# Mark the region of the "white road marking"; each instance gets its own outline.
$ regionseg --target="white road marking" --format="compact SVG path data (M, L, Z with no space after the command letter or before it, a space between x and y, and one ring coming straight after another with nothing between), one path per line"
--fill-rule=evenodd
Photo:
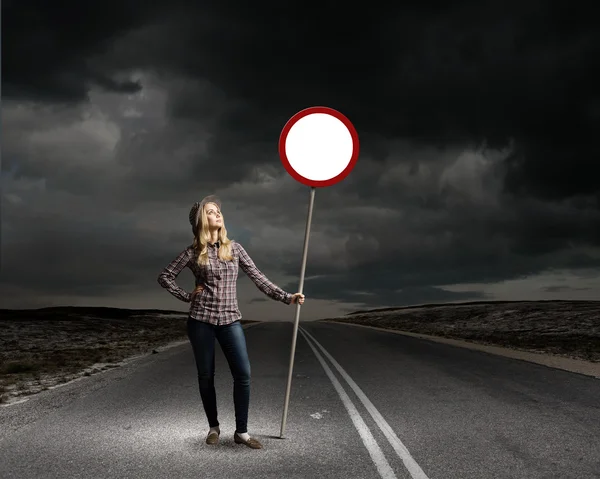
M413 479L429 479L421 468L387 422L359 387L345 371L312 335L302 328L299 328L303 335L310 337L323 353L330 361L353 390L375 421L388 440L390 444L401 459ZM309 343L314 352L314 347Z
M368 427L364 422L360 414L343 388L323 358L311 343L305 336L305 338L334 386L347 410L350 417L373 461L381 477L387 479L397 479L395 474L384 455ZM305 334L301 329L301 334Z

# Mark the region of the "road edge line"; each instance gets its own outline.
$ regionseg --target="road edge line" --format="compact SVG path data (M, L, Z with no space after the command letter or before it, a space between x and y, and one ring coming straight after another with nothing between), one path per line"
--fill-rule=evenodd
M600 379L600 363L596 363L587 361L569 358L542 353L537 353L528 351L516 350L499 346L468 342L468 341L405 331L346 322L342 322L325 320L319 320L319 322L366 328L391 333L402 335L468 349L475 350L486 353L509 358L533 363L551 368L579 374Z

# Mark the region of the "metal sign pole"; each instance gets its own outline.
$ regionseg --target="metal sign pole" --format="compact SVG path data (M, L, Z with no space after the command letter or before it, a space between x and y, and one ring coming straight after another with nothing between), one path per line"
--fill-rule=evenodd
M296 344L299 322L301 305L297 302L296 307L296 312L293 333L292 346L290 356L290 361L284 407L281 427L280 438L283 438L286 423L290 394L293 370ZM315 187L313 186L310 191L310 199L308 211L307 223L305 233L304 245L301 270L300 275L299 293L303 293L303 288L305 273L307 258L307 254L309 238L315 194Z

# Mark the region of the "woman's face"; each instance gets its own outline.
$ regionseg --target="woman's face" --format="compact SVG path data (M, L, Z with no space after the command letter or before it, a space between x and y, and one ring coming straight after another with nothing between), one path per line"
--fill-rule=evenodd
M216 204L212 203L207 203L204 207L208 223L210 229L215 229L220 228L223 224L221 213L219 209Z

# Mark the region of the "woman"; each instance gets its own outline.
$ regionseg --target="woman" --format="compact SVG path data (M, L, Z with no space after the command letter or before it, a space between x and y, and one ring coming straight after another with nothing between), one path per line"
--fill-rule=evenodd
M269 281L257 267L240 244L228 238L221 210L221 204L217 196L211 195L193 205L189 217L194 236L193 245L188 247L162 271L158 278L159 284L180 300L190 303L187 332L194 354L198 375L200 394L210 428L206 440L206 444L218 444L220 433L214 384L215 364L215 338L217 339L228 362L234 381L234 401L236 421L235 442L256 449L263 448L259 441L249 436L247 429L251 372L244 332L240 322L242 316L238 307L236 289L238 271L240 267L262 292L271 298L289 304L304 304L304 295L300 293L290 294ZM186 267L190 268L196 279L196 287L192 293L187 292L175 283L178 274Z

